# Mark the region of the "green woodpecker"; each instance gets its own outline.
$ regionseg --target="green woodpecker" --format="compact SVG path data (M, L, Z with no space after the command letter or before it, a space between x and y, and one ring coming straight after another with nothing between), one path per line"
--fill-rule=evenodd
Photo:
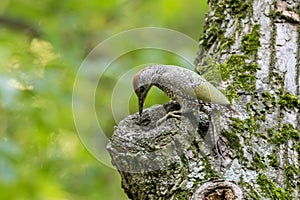
M136 94L138 98L139 114L142 115L144 102L148 92L152 86L156 86L169 96L173 100L177 101L181 106L184 105L189 108L196 107L201 103L205 103L220 104L224 105L229 106L230 103L223 93L199 75L193 71L181 67L168 65L153 65L143 69L136 74L135 75L133 81L133 87Z

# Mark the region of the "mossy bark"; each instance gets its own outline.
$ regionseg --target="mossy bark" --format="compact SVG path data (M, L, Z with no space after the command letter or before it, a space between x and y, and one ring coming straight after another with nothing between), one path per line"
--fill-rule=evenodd
M118 168L122 178L122 185L130 199L199 199L203 197L209 197L228 199L239 199L242 195L244 199L299 199L300 151L300 102L299 98L300 90L300 30L299 25L300 3L296 0L284 1L268 0L262 1L258 0L230 1L211 0L204 33L200 40L201 52L195 61L196 69L200 74L203 61L202 55L212 58L218 67L226 87L225 92L239 115L231 116L222 112L222 135L218 145L218 150L206 148L206 134L209 130L208 121L209 116L200 112L195 114L200 118L185 116L186 123L174 118L169 119L159 126L155 122L163 116L165 112L176 108L170 104L163 107L154 107L146 110L146 117L141 119L136 115L130 116L120 123L115 132L108 147L111 155L113 164Z
M299 85L300 49L299 22L300 5L299 1L280 1L270 0L264 1L252 0L250 1L211 1L211 10L207 18L206 30L204 35L201 39L202 48L218 62L221 75L226 84L226 94L240 114L237 118L232 118L228 129L224 130L223 134L230 142L230 146L237 156L222 176L227 180L233 180L242 188L247 199L299 199L299 169L300 121L299 114L300 102L299 97L300 89ZM220 30L219 33L212 30Z

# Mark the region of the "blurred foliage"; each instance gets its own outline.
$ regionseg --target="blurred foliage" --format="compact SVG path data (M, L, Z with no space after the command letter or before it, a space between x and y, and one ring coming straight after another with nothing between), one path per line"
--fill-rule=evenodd
M85 57L99 42L116 33L136 27L153 26L164 27L177 30L190 36L196 40L200 34L205 13L207 9L206 2L198 0L187 1L179 0L154 0L150 1L126 0L92 0L88 1L72 0L45 0L41 1L27 0L1 0L0 5L0 148L0 199L76 199L97 199L110 200L127 199L120 187L120 179L116 171L105 167L90 155L80 141L77 135L72 116L72 90L77 70ZM110 109L110 99L108 92L118 77L111 75L106 78L106 87L100 90L101 98L96 97L100 113ZM111 135L115 122L109 117L100 123ZM149 55L158 60L159 55L149 51L139 57L141 63ZM135 105L130 108L131 112L136 112L136 101L132 100ZM170 56L170 63L178 63ZM156 102L148 101L146 107ZM165 98L163 94L159 94L159 98Z

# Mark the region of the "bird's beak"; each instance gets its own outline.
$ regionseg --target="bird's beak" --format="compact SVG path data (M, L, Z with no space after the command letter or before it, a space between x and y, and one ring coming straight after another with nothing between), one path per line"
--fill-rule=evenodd
M144 96L139 96L138 101L139 99L139 114L141 117L143 110L144 100Z

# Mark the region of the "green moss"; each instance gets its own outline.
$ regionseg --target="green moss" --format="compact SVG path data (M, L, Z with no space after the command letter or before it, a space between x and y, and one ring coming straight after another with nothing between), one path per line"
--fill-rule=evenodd
M295 129L291 124L284 124L280 127L279 127L277 131L272 132L273 134L270 139L271 142L277 145L285 144L288 140L292 140L297 141L299 140L300 136L299 130Z
M291 109L298 108L300 107L300 98L297 96L288 92L282 92L284 93L279 96L279 98L280 98L278 102L278 104L279 104L281 108L285 108L284 107Z
M281 110L286 109L295 110L295 108L299 108L300 106L300 100L298 96L285 91L283 90L285 89L274 89L275 93L276 94L270 94L269 92L265 92L261 94L263 105L264 103L265 109L261 111L266 112L273 112L273 108L279 106ZM276 83L276 85L284 85L284 81L282 77L277 74L279 73L272 73L272 77L273 83Z
M242 50L245 54L250 55L256 54L260 45L260 40L259 42L260 34L260 25L254 25L251 32L243 36L242 41Z
M236 16L238 19L242 19L246 17L247 13L251 13L252 9L252 1L234 0L225 0L223 1L215 1L216 6L215 7L223 11L222 13L224 13L224 10L228 11L230 15Z
M252 187L250 187L250 191L251 192L247 193L248 198L246 199L260 200L262 199L259 193Z
M200 37L200 41L202 41L202 43L201 45L206 49L207 49L211 46L212 46L215 41L219 39L217 38L222 38L224 33L224 29L221 28L221 24L216 21L212 21L209 25L210 26L205 26L204 29L206 30L204 34Z
M240 66L244 64L244 60L245 58L246 57L234 54L226 61L226 62L220 65L220 72L223 80L227 80L229 79L231 75L235 75L236 74L236 70L235 69Z
M260 186L260 187L264 194L266 194L266 197L268 197L272 199L284 200L288 200L293 199L291 195L288 191L283 189L284 188L277 187L273 181L269 180L267 176L263 174L259 174L258 179L257 177L257 182Z
M223 134L226 138L228 141L229 145L231 149L235 149L240 150L241 148L241 146L239 142L240 141L238 135L237 137L236 131L231 131L229 132L224 132L224 134Z
M257 72L258 67L257 63L248 63L245 61L248 57L246 55L242 55L232 54L228 60L227 61L220 65L220 73L223 80L227 80L231 77L229 76L233 76L235 77L235 81L230 85L226 88L226 96L227 96L229 100L231 100L240 96L237 92L251 94L256 91L255 84L256 79L255 74L256 70Z
M267 167L264 160L263 159L258 153L255 153L253 157L253 162L252 167L255 169L259 169L263 170L267 169Z
M233 38L228 38L224 37L221 42L220 50L222 51L223 50L233 45L235 41L235 39Z
M238 93L254 94L252 93L256 91L255 85L256 79L256 72L259 68L257 63L253 62L251 63L247 62L252 55L257 53L257 51L260 45L259 38L259 34L260 27L259 25L255 25L250 33L244 36L242 40L242 50L245 55L240 55L234 54L222 64L220 66L220 72L223 80L229 80L231 75L235 77L235 81L230 85L226 89L226 95L230 101L240 96Z
M285 172L286 182L287 188L291 189L293 186L294 185L290 182L296 179L297 176L298 178L297 173L297 168L293 165L288 165L286 166L285 167Z
M276 104L276 99L274 95L272 95L268 92L264 92L260 95L262 95L263 100L262 100L265 106L265 110L267 111L274 107Z
M244 129L250 133L254 135L256 135L257 131L260 127L260 124L257 123L257 117L251 114L250 117L244 120L245 125L244 126L245 128Z
M279 167L279 161L277 153L273 153L267 156L267 157L269 161L269 165L276 168Z
M233 121L231 130L229 131L223 131L222 134L228 141L228 144L231 149L236 150L237 155L239 156L240 160L247 160L245 157L244 159L242 147L240 143L240 139L238 135L240 133L244 131L244 121L239 119L240 118L231 118L232 122Z
M204 34L200 37L201 44L205 49L209 49L215 41L219 41L221 43L220 50L222 50L231 45L235 42L235 38L225 38L224 35L224 28L221 27L224 21L227 14L232 15L230 16L235 17L239 20L245 18L248 13L252 13L252 1L232 0L226 0L224 1L211 1L212 8L214 12L213 17L207 17L207 20L204 29L205 30Z
M202 158L204 165L205 169L204 167L205 176L204 179L207 180L213 177L219 177L218 171L217 173L214 169L213 171L213 169L210 162L209 163L209 159L207 157L203 157L203 160Z
M175 199L181 200L185 200L189 198L191 194L189 194L191 193L187 191L183 191L181 192L176 195L175 194Z

